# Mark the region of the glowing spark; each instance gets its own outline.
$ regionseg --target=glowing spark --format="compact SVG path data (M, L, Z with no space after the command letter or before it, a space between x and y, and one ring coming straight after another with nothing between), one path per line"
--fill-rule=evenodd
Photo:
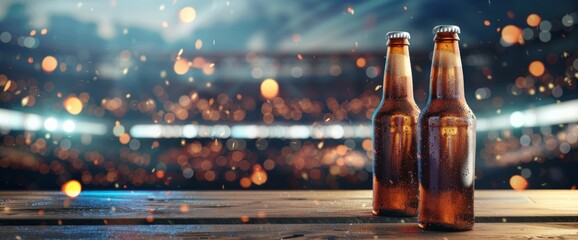
M24 97L21 101L21 105L24 106L28 105L30 97L31 96L28 96Z
M181 48L178 53L177 56L177 58L180 58L183 53L184 49L183 51L183 48Z
M347 10L348 13L352 15L356 14L355 13L354 9L352 7L348 7Z
M11 80L8 80L5 85L3 90L4 92L8 91L11 86L12 82Z
M377 91L382 88L382 85L378 85L375 87L375 91Z

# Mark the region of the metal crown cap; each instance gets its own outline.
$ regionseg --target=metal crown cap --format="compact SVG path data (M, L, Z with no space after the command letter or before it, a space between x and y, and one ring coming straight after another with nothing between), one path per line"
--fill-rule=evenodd
M449 32L460 33L460 29L458 26L454 25L439 25L435 27L434 27L432 31L434 35L435 34L441 32Z
M410 39L410 34L408 32L400 31L391 31L386 34L386 39L397 38Z

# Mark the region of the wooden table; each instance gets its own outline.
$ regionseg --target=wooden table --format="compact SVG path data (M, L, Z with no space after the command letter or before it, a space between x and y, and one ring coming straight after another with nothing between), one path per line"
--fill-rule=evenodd
M578 191L568 190L532 190L519 192L492 190L477 190L475 200L476 224L473 231L461 232L431 232L418 229L415 218L372 217L371 212L371 191L367 190L352 191L146 191L85 191L77 198L71 199L58 192L0 192L0 239L61 238L140 238L144 239L157 238L330 238L338 237L355 238L382 238L386 237L401 238L454 239L499 238L565 238L578 239Z

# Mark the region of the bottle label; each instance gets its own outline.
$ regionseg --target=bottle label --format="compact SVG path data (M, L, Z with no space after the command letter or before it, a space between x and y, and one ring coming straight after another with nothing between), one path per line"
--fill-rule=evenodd
M427 125L421 127L427 129L425 131L426 135L422 135L421 155L422 163L422 171L426 180L422 183L431 191L461 190L469 188L473 186L475 173L475 147L476 141L475 124L475 120L465 117L455 117L446 116L439 118L430 118Z

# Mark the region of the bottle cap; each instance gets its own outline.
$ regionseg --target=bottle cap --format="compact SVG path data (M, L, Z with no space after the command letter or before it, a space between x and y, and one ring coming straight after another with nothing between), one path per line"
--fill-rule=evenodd
M435 34L441 32L449 32L460 33L460 29L458 26L454 25L439 25L435 27L434 27L432 31L434 35Z
M397 38L410 39L410 34L408 32L400 31L391 31L386 34L386 39Z

